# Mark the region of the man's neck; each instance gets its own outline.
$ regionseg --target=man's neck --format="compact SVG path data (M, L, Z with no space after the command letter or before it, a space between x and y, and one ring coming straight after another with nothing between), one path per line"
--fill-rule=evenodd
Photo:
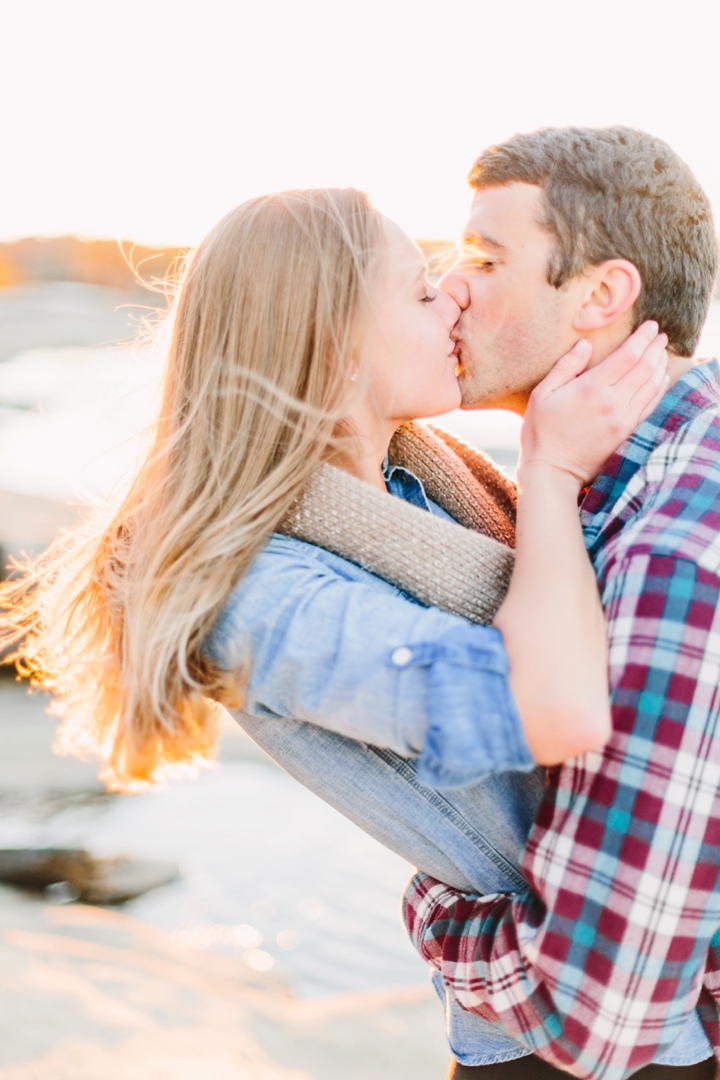
M700 361L693 357L681 357L668 351L668 358L667 373L670 378L670 385L672 386L689 372Z

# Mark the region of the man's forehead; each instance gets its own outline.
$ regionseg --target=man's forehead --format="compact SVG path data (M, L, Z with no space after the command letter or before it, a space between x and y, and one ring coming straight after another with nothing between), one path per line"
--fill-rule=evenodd
M465 242L496 247L506 247L525 242L532 235L540 231L542 190L539 186L521 183L483 188L476 191L473 197L470 215L463 231Z

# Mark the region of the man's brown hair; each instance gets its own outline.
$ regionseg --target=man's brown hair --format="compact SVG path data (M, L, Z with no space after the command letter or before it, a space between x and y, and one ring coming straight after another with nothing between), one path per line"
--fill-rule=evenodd
M584 269L618 257L632 262L641 274L642 290L635 305L637 323L652 317L669 337L669 348L681 356L692 356L707 314L718 267L718 251L710 202L690 169L666 143L640 130L618 126L603 128L548 128L516 136L483 152L475 163L468 179L475 190L517 182L541 186L544 194L544 225L557 239L548 268L548 281L558 289Z

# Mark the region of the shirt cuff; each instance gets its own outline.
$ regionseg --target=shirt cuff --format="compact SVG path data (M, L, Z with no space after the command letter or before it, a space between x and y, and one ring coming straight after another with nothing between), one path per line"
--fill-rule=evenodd
M438 788L455 788L474 784L489 774L506 771L531 771L536 765L526 740L517 708L508 681L509 665L501 634L493 627L458 627L435 642L421 642L394 650L390 661L397 667L423 666L428 668L427 687L427 728L416 771L420 782Z

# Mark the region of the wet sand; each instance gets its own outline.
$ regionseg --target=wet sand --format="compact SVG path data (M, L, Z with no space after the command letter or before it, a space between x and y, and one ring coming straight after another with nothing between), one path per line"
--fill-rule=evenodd
M297 1001L280 984L266 979L263 986L235 961L216 955L189 953L146 924L117 912L80 906L54 907L22 897L18 892L0 887L0 1080L268 1080L400 1080L407 1077L431 1080L442 1077L445 1054L437 1021L437 1007L429 988L350 994L317 1001Z
M222 731L218 768L194 783L181 784L155 796L105 796L94 765L51 753L54 722L45 712L46 700L4 677L0 687L0 846L81 843L100 854L135 853L147 857L171 855L181 861L182 879L115 910L73 904L57 906L22 890L0 886L0 1080L290 1080L441 1079L447 1057L441 1007L395 921L394 901L408 868L286 777L230 720ZM352 922L336 897L343 878L356 893L360 882L376 868L379 884L366 880L366 895ZM251 932L255 923L263 950L226 947L235 922ZM359 989L338 989L329 983L345 965ZM291 933L300 945L285 955L274 942ZM338 878L327 877L327 861L339 862ZM398 986L398 975L408 970L410 984ZM311 888L317 897L296 902ZM265 820L274 806L277 820Z

